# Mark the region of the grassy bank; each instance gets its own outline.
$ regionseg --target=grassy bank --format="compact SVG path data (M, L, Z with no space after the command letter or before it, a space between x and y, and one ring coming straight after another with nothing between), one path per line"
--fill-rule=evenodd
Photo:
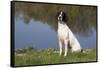
M63 56L59 56L58 51L57 51L54 49L48 48L50 49L40 50L30 49L32 48L29 49L22 49L18 50L18 48L15 52L15 66L31 65L35 65L48 64L52 64L65 63L80 62L97 61L96 60L96 50L94 49L85 50L83 53L78 52L80 53L67 53L69 54L65 57Z

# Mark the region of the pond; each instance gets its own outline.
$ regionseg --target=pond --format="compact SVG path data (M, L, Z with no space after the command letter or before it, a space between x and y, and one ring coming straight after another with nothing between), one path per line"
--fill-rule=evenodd
M56 48L60 47L58 46L57 29L57 22L53 20L55 20L56 19L52 19L53 14L52 16L50 13L46 7L42 7L43 9L45 8L45 11L41 9L42 8L38 8L42 10L40 11L37 9L38 10L33 9L35 10L30 10L30 6L28 9L27 8L26 9L24 4L24 8L24 9L21 8L22 4L21 4L17 6L17 3L15 6L15 49L20 48L25 48L31 46L35 47L36 48L42 49L47 48ZM82 20L86 20L81 18L83 17L78 17L81 16L81 15L78 16L77 20L73 19L72 19L73 21L69 20L71 21L68 21L72 23L68 23L70 24L68 25L77 38L83 49L86 48L96 48L96 21L84 21ZM35 8L34 5L35 4L31 5L30 3L32 9L33 8ZM44 12L46 11L48 11L47 13L49 14L47 14ZM90 14L94 14L93 13L96 15L94 12L92 13ZM91 6L90 8L88 8L90 11ZM51 10L52 14L54 10L53 11ZM54 13L57 12L56 10ZM24 11L26 10L28 10L28 11ZM37 13L37 10L39 11ZM75 18L73 16L71 17ZM89 17L88 20L90 20ZM73 9L76 7L72 8ZM80 23L75 23L78 22ZM93 8L95 8L94 6ZM71 9L70 11L72 11ZM94 11L96 11L95 9ZM19 6L21 7L18 7ZM83 14L84 16L84 13ZM36 14L38 15L35 15Z
M14 22L16 22L15 27L16 27L15 34L15 48L22 48L26 47L31 46L33 45L34 47L41 48L57 48L58 46L57 32L52 29L48 24L44 24L40 21L34 21L34 19L32 19L28 22L30 22L29 24L25 24L23 19L18 19ZM96 32L94 28L92 27L90 28L94 30L93 31L91 35L90 36L86 36L75 34L80 43L83 48L95 48L96 46Z

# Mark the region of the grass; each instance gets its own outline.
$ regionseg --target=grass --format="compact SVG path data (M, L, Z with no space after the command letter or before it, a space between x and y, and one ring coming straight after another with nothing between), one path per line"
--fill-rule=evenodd
M15 66L19 66L30 65L34 65L49 64L53 64L66 63L81 62L85 62L96 61L96 50L94 49L85 50L82 54L81 52L75 53L67 53L69 54L65 57L66 56L59 56L59 55L56 51L55 53L55 49L51 49L51 48L43 50L36 50L31 48L29 49L19 49L21 50L17 49L15 52Z

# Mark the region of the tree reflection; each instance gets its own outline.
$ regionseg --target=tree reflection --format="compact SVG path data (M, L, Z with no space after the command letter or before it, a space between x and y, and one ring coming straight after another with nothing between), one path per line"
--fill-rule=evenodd
M73 32L83 33L86 34L84 33L89 34L87 33L92 31L89 31L91 27L94 27L96 31L96 15L97 7L93 6L83 6L71 5L67 5L59 4L61 5L55 4L44 4L38 3L40 4L36 3L27 3L19 2L15 2L15 13L17 17L19 16L20 12L23 13L24 17L23 15L26 24L28 24L31 18L32 20L32 18L36 21L42 21L43 23L47 23L49 25L55 30L57 30L57 18L56 16L59 11L62 10L68 15L68 19L69 19L67 23L69 27L70 27Z

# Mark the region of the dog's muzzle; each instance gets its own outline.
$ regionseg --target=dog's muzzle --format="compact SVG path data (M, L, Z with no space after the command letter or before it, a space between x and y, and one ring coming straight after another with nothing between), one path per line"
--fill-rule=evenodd
M58 19L58 21L62 21L62 16L59 16Z

